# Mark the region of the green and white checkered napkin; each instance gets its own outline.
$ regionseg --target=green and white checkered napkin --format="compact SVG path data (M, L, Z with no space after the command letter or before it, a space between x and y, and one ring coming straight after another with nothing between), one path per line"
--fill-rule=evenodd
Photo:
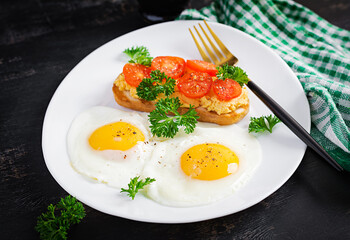
M253 36L278 53L281 57L292 69L300 81L309 100L312 122L311 135L329 152L332 157L348 171L350 171L350 133L349 129L350 125L350 32L335 26L326 21L310 10L301 5L290 0L216 0L210 5L198 11L191 9L186 10L177 18L182 20L195 19L202 19L219 22L236 28Z

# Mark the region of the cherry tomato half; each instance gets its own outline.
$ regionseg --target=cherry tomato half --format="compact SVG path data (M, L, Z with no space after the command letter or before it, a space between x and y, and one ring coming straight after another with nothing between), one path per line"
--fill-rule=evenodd
M220 100L227 101L237 97L242 93L242 89L240 85L235 81L231 79L227 79L223 80L219 79L216 79L213 83L213 90L214 92Z
M132 63L126 63L123 68L123 72L125 79L126 82L130 85L136 87L141 83L144 78L150 78L151 69L150 68L140 64Z
M212 76L216 76L216 75L218 71L216 68L216 65L215 65L211 63L200 60L187 60L186 65L189 68L195 70L193 71L201 72L205 72Z
M164 73L169 77L176 79L181 77L184 73L185 67L185 61L183 58L170 56L160 56L155 58L154 58L151 65L151 69L154 70L159 70Z
M209 74L205 73L197 72L191 72L193 73L188 73L186 74L178 80L177 85L179 89L179 91L189 98L198 98L202 97L208 93L210 91L212 83L212 78Z

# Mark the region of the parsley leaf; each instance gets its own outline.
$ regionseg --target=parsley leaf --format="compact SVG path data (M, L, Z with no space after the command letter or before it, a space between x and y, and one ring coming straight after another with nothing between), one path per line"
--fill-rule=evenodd
M146 66L150 66L153 58L151 57L149 52L147 48L143 46L137 46L130 48L124 50L123 53L124 53L130 57L129 63L136 63L141 64Z
M137 95L141 98L146 100L151 101L156 99L159 93L164 93L166 97L167 96L170 96L174 91L175 84L176 80L172 78L165 75L165 73L158 71L160 70L156 70L151 72L150 77L152 78L144 78L137 88L136 87L137 93ZM165 79L165 83L163 83L163 79Z
M138 176L131 179L130 178L130 182L128 185L129 188L127 189L121 188L121 192L127 192L129 197L131 197L133 201L135 197L135 196L139 190L143 189L144 186L149 184L157 180L153 179L152 179L148 177L144 180L146 181L140 180L139 179L140 177Z
M216 67L218 71L217 76L217 78L222 80L229 79L235 80L237 82L242 86L245 84L247 84L249 80L247 75L240 67L228 65L229 64L225 64L225 65Z
M280 119L275 116L271 115L267 116L263 116L258 118L252 117L250 119L250 123L248 129L249 132L256 132L256 133L260 132L269 131L271 134L273 128L277 123L281 122Z
M184 132L188 134L194 131L197 121L199 117L191 104L188 111L182 115L179 114L178 109L181 105L180 101L178 97L175 98L168 98L160 99L156 104L156 109L152 111L149 115L149 120L151 124L150 126L152 134L161 137L173 138L179 130L178 126L185 126ZM174 116L166 116L170 113L174 114Z
M38 217L37 224L34 229L40 234L40 239L51 239L56 240L67 239L67 232L70 226L70 225L79 223L81 219L85 218L85 211L83 205L79 202L75 198L71 196L67 196L65 199L61 198L60 202L55 205L51 204L48 206L47 211Z

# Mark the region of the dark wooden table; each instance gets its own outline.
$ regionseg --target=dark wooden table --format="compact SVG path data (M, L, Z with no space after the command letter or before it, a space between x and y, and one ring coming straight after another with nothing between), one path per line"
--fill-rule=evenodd
M136 1L120 0L27 0L1 0L0 5L0 187L0 239L38 239L38 235L34 230L36 219L46 208L49 203L55 203L67 194L53 179L45 166L41 146L42 125L46 109L51 98L57 87L69 71L83 58L99 46L127 32L149 25L139 14ZM86 206L87 217L69 232L69 239L251 239L256 238L279 239L350 239L350 174L339 174L312 151L308 148L301 164L293 175L280 189L258 204L241 212L217 219L188 224L154 224L138 222L107 215ZM335 25L350 30L350 0L297 0ZM208 4L209 0L191 0L191 7L199 8Z

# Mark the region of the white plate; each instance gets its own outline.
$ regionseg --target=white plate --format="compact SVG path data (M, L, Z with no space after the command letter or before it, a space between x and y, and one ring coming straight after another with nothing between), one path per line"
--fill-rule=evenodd
M259 202L271 194L284 184L294 172L300 163L306 148L307 147L282 124L277 125L273 134L259 136L263 156L262 161L255 174L247 184L235 194L221 201L205 206L185 208L178 208L163 206L139 194L133 202L119 193L118 189L90 181L72 169L66 147L66 135L72 121L76 115L91 107L99 105L122 108L115 103L111 89L114 80L121 71L127 59L122 53L124 49L137 45L143 45L148 47L152 56L159 56L170 55L182 57L186 59L201 59L193 41L187 29L198 23L198 21L176 21L154 25L134 31L110 41L93 52L80 62L64 79L53 96L47 110L43 126L42 146L46 164L50 172L57 182L69 193L87 205L105 213L125 218L147 222L170 223L179 223L192 222L214 218L234 213L247 208ZM231 27L216 23L209 24L224 43L239 59L239 66L243 68L253 80L286 109L303 127L309 131L310 127L309 107L301 85L292 71L280 57L267 47L255 39L240 31ZM251 91L250 94L251 104L250 113L238 124L242 127L248 128L250 116L257 116L266 115L271 113Z

